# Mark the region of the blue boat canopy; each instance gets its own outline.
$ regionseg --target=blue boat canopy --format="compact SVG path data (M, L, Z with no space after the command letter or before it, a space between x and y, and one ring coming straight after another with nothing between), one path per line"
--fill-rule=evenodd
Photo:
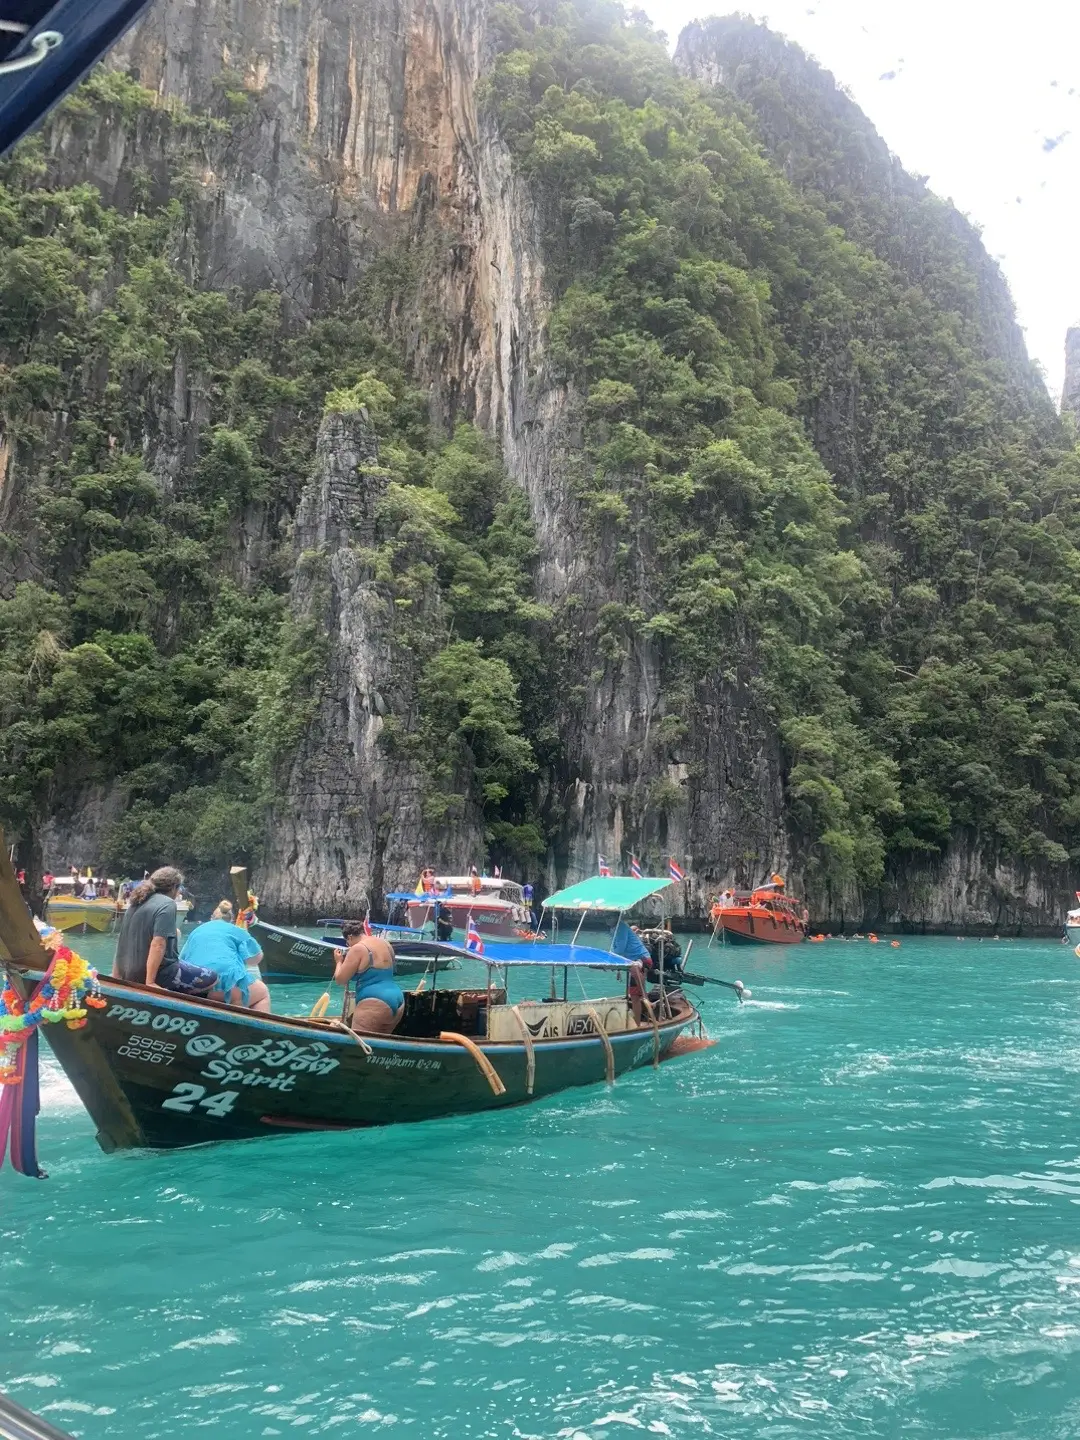
M6 0L0 20L0 155L43 120L48 111L100 60L147 7L150 0Z
M630 962L625 958L595 947L567 944L550 944L525 941L520 943L508 942L488 942L482 955L460 949L461 957L480 961L491 966L544 966L626 970Z

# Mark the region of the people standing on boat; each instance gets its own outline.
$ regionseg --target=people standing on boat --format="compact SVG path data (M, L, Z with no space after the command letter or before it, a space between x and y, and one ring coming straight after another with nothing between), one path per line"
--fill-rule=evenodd
M83 884L81 898L87 900L96 900L98 897L98 893L93 876L88 875Z
M47 894L51 890L54 883L54 875L49 871L45 871L42 876L42 885L44 893Z
M257 964L262 958L261 948L249 932L234 923L234 910L230 901L222 900L213 912L210 920L197 926L188 937L180 953L180 961L191 966L208 968L216 972L219 981L207 997L262 1012L271 1011L270 993L266 984L249 973L248 964Z
M482 884L480 875L476 866L472 864L469 871L469 889L474 896L480 895L482 891Z
M351 1021L353 1030L359 1033L390 1034L402 1017L405 997L393 977L394 950L383 938L365 935L362 921L348 921L341 928L347 947L334 950L335 965L334 982L343 986L353 983L355 1000Z
M217 972L180 962L178 952L176 899L184 877L175 867L167 866L158 869L134 888L120 926L112 973L117 978L177 992L205 995L218 984Z
M416 892L419 895L424 895L437 893L437 888L435 878L435 873L433 867L425 867L422 871L417 885Z

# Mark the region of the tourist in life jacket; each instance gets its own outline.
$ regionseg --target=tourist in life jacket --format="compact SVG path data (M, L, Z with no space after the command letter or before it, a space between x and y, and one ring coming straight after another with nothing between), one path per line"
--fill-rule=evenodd
M427 895L437 893L434 870L430 867L425 867L422 871L415 891L419 895Z
M482 885L481 878L476 866L472 865L469 872L469 886L471 893L475 896L481 895L482 890Z
M180 954L180 962L213 970L217 977L217 984L207 997L262 1012L269 1012L271 1008L269 989L264 982L250 974L248 965L257 965L262 958L261 948L247 930L233 923L234 911L230 901L222 900L213 912L210 920L196 927L189 936Z

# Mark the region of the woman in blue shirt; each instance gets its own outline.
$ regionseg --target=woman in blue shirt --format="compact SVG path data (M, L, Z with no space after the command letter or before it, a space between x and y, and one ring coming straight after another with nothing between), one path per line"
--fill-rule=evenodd
M181 961L215 970L219 977L219 987L210 992L209 998L268 1013L271 1008L269 990L264 982L249 973L248 966L257 964L263 958L259 946L246 930L232 923L233 907L229 901L223 900L214 911L211 920L196 927L187 940L181 953Z

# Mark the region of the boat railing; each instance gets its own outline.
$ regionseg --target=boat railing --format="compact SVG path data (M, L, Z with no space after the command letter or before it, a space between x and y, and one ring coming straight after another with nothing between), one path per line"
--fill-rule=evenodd
M73 1440L69 1433L60 1430L39 1416L25 1409L0 1393L0 1440Z
M726 890L719 899L733 905L752 905L771 906L790 910L796 914L800 908L798 902L791 896L765 888L757 888L753 890Z

